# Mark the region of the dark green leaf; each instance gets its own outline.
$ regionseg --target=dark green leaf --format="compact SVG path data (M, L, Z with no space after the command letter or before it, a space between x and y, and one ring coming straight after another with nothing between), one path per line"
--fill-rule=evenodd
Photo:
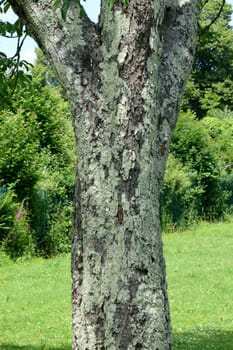
M4 5L3 12L5 13L9 10L10 6L10 5L7 1Z
M83 17L84 13L83 7L79 4L77 6L78 11L78 15L81 19Z
M63 0L63 5L62 3L61 12L62 18L65 22L66 20L67 13L68 11L70 6L71 0Z
M108 0L108 5L110 8L111 10L114 4L115 0Z

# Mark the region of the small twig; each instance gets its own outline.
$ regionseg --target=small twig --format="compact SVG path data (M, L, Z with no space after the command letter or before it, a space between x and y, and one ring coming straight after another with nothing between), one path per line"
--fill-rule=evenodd
M21 49L25 40L27 36L27 33L26 33L23 38L22 41L20 36L18 36L17 45L17 47L15 55L11 57L11 60L13 60L17 57L16 62L11 74L10 77L11 79L14 75L15 77L15 79L14 84L9 97L11 98L15 92L18 81L18 74L19 70L20 56Z
M14 39L18 38L18 35L12 36L8 35L4 35L4 38Z

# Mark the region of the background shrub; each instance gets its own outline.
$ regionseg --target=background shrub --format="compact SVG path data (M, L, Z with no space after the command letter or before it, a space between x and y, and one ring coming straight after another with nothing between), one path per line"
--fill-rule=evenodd
M231 212L231 208L233 201L232 169L233 161L233 119L228 115L227 120L215 117L205 117L201 121L197 120L195 114L190 111L186 113L181 113L175 130L170 148L171 153L168 159L165 177L161 194L161 217L164 230L170 230L176 228L183 228L201 219L208 220L218 220L223 218L227 213Z
M32 257L35 253L35 244L33 238L32 231L30 227L29 221L27 217L26 211L24 208L24 212L20 220L15 220L12 228L9 232L6 238L3 243L3 248L10 258L15 259L22 257Z
M16 215L17 208L17 204L14 201L15 197L16 197L14 192L10 189L8 189L5 187L1 187L0 190L0 245L8 235L10 231L13 227Z
M40 165L38 161L39 144L38 139L38 130L34 113L29 113L25 114L19 110L17 114L7 111L1 111L0 116L0 182L1 186L13 187L19 199L22 200L26 197L30 197L31 192L33 187L39 178L39 171Z
M201 217L202 202L201 202L203 191L202 187L196 184L196 180L197 176L196 172L184 167L178 158L177 160L173 154L169 154L167 163L165 176L161 193L161 218L163 230L167 232L172 231L178 228L181 229L193 224L195 222Z
M73 201L73 194L75 170L75 156L74 137L71 118L68 104L63 97L61 90L53 76L40 51L38 51L38 61L31 70L31 81L26 84L19 84L12 97L0 112L0 188L11 188L0 202L0 211L5 211L0 220L0 242L7 253L13 258L33 254L49 256L65 251L70 247L72 214L71 209ZM17 209L23 200L25 200L24 216L18 221L15 220Z

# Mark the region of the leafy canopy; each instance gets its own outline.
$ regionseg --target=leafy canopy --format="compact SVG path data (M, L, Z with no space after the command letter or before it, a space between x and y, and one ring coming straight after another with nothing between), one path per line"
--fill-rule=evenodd
M232 84L233 78L233 31L230 25L232 10L231 5L225 4L220 15L214 23L209 27L208 25L218 10L222 1L218 0L210 0L206 5L201 13L200 24L202 28L207 28L207 30L202 32L199 38L192 74L187 84L184 98L182 108L185 112L190 109L195 112L198 118L204 117L210 110L217 109L222 110L227 107L228 109L233 110Z
M15 54L11 57L7 57L7 56L4 52L0 52L0 92L1 108L5 108L8 102L11 98L15 90L17 84L24 84L30 82L30 75L26 73L30 70L30 64L24 60L20 60L20 52L24 42L28 34L29 34L25 25L19 17L13 24L9 22L0 20L0 36L7 37L5 38L13 39L17 38L17 42ZM10 9L10 5L7 0L0 0L0 13L5 14Z

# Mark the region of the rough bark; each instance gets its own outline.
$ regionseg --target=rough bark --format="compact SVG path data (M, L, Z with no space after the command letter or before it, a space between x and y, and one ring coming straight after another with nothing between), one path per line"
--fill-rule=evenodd
M74 229L72 250L73 304L73 350L134 349L167 350L172 348L170 320L166 288L165 272L159 216L159 196L170 139L177 117L181 95L190 70L194 53L199 7L199 0L130 0L126 8L117 0L112 10L108 8L106 0L102 0L101 15L97 26L86 17L78 18L74 3L64 24L58 10L55 14L51 8L53 0L11 0L12 7L27 22L32 34L52 63L67 92L73 114L78 153Z

